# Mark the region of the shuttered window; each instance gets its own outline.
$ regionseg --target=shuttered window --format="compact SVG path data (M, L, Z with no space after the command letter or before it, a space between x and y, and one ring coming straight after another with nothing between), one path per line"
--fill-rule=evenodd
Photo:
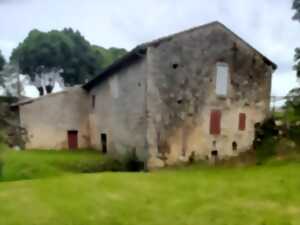
M240 113L239 116L239 129L240 131L244 131L246 128L246 114L244 113Z
M216 74L216 94L219 96L227 96L228 92L228 88L229 74L229 68L227 64L225 63L217 63Z
M219 135L221 132L221 111L217 110L213 110L212 112L211 110L210 121L210 134L215 135Z

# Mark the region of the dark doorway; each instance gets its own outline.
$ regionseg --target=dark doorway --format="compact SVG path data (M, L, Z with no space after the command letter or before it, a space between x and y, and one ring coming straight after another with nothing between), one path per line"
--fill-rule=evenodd
M101 133L101 139L102 149L102 153L107 153L107 135L105 133Z
M78 131L74 130L70 130L69 132L68 130L68 141L69 149L77 149L78 147Z
M237 151L237 147L238 147L236 142L234 141L232 144L232 149L234 152Z
M217 158L218 156L218 151L217 150L213 150L211 153L212 157L213 157Z

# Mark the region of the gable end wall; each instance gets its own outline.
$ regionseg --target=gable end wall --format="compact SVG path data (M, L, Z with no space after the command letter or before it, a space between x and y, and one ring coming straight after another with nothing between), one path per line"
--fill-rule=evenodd
M201 29L197 29L190 32L180 34L148 48L148 56L147 99L149 112L148 125L148 139L150 159L149 166L156 163L161 164L172 164L188 160L191 155L204 159L211 159L213 151L217 151L219 159L232 156L251 148L254 137L254 125L267 117L269 109L272 68L266 65L262 57L220 25L215 25ZM218 97L215 92L216 82L216 63L227 63L229 67L228 97ZM221 135L210 135L210 115L213 110L219 110L221 114ZM247 118L245 131L238 131L239 113L245 113ZM238 146L237 151L233 151L232 145L236 141Z

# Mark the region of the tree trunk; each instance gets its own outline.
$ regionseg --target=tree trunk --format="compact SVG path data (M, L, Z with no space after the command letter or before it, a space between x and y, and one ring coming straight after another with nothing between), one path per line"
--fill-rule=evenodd
M53 86L51 85L46 85L46 90L47 94L53 93L52 92L53 90Z
M44 95L44 91L43 87L37 87L37 88L39 92L39 96L43 96Z

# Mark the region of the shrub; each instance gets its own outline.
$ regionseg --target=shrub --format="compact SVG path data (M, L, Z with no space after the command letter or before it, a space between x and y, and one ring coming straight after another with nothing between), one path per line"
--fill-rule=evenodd
M193 151L189 157L189 163L191 164L195 162L196 160L196 155L194 151Z
M135 172L140 171L144 169L144 163L138 159L136 152L136 150L131 150L133 151L129 151L127 155L124 158L124 162L123 160L124 166L125 171Z
M107 171L124 171L124 164L108 156L95 151L80 150L76 151L55 151L51 150L49 151L45 150L17 151L10 150L4 152L0 157L2 157L2 180L14 180L31 179L48 177L53 176L57 176L70 173L91 173Z
M2 177L3 165L4 163L2 158L0 154L0 181Z
M272 118L265 120L262 124L257 124L255 128L255 136L254 147L256 151L257 164L261 164L276 154L276 145L278 141L279 131L277 127L276 128L275 120Z
M256 161L258 165L262 164L275 155L276 155L276 146L278 143L278 141L273 137L268 137L264 139L263 139L259 146L256 149Z
M299 145L300 143L300 127L295 125L292 125L288 130L288 136L291 140L295 142Z

